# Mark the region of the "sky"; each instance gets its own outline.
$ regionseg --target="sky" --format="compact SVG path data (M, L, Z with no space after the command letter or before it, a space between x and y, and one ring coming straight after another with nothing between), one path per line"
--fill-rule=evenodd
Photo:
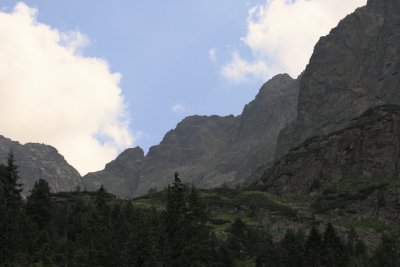
M0 134L22 143L37 142L52 145L82 174L103 169L105 164L113 159L126 148L140 146L147 152L150 146L157 145L167 131L174 128L184 117L192 115L239 115L245 104L254 98L262 84L278 73L287 73L296 78L304 69L320 36L324 36L344 17L365 4L366 0L174 0L167 1L157 0L84 0L53 1L43 0L19 1L1 0L0 8Z

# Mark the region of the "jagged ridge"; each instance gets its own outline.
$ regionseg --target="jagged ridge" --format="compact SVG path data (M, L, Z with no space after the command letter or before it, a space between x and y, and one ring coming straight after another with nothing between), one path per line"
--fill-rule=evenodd
M23 194L26 195L33 186L34 182L40 179L46 180L49 184L53 192L66 191L70 191L75 190L77 186L82 186L81 177L77 170L67 163L63 156L53 147L48 145L35 143L28 143L23 145L18 142L13 141L0 135L0 162L4 164L11 149L15 155L16 164L18 165L19 169L20 182L23 184Z
M159 145L152 147L145 158L140 158L140 164L135 164L137 158L133 157L121 159L119 156L116 160L123 171L113 170L107 167L102 171L86 175L84 179L88 189L96 189L102 182L111 192L121 196L137 196L147 193L149 189L156 188L161 189L171 182L174 172L178 171L186 182L190 182L199 187L206 188L220 186L225 183L238 184L242 182L259 166L273 159L277 137L281 129L287 125L294 117L298 93L298 82L285 74L276 76L264 85L255 99L245 107L242 114L238 117L232 116L223 117L215 116L193 116L186 118L177 125L176 129L169 131Z

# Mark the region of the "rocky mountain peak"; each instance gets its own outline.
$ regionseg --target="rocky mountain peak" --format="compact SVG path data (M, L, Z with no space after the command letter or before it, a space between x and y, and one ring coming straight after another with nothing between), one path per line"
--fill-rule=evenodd
M144 160L144 153L143 149L139 147L134 147L136 148L129 148L125 150L120 154L119 154L117 158L111 162L107 164L106 163L106 168L108 168L112 167L113 164L118 162L135 161L140 161Z
M239 116L191 116L184 119L173 129L166 134L160 144L150 148L148 154L140 163L121 155L114 161L108 164L105 170L89 174L84 177L89 189L95 189L101 184L105 185L111 192L121 196L136 196L146 194L151 187L161 189L172 181L174 172L178 171L184 180L197 186L205 188L220 186L225 183L234 184L239 184L252 173L258 167L273 158L277 138L281 129L294 119L298 94L298 82L285 73L274 77L262 87L255 99L245 106L243 113ZM128 159L126 161L118 160L120 157ZM119 166L112 169L111 166Z
M54 192L63 191L71 191L76 189L76 187L81 185L81 177L77 170L72 167L57 150L56 148L48 145L36 143L28 143L24 145L0 135L0 162L5 163L10 150L12 150L15 156L16 165L19 167L19 175L21 179L20 181L23 185L24 190L23 194L26 195L38 179L43 179L47 181Z
M352 118L358 117L366 110L371 107L384 104L400 104L400 59L399 2L392 0L369 1L367 6L358 9L352 14L343 19L327 36L321 38L315 47L314 52L307 67L300 80L300 89L296 121L280 134L277 154L278 158L295 146L312 136L324 134L338 130L348 125Z

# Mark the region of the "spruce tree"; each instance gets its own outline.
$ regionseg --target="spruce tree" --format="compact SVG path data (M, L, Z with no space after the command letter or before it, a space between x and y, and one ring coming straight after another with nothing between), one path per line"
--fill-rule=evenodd
M21 191L21 184L18 183L19 176L18 175L18 168L15 163L15 158L12 149L9 153L7 160L7 164L5 167L1 167L0 178L1 190L0 195L2 199L1 211L0 230L0 265L15 265L20 257L22 245L21 227L22 217L22 199L20 195Z
M343 245L342 241L338 235L337 235L336 231L331 223L328 223L325 230L323 240L323 252L324 256L323 259L325 266L332 267L338 267L345 266L349 263L349 258L344 245Z
M187 209L185 202L185 194L187 190L187 186L182 183L179 177L178 173L175 173L173 186L168 185L167 192L167 197L165 211L165 222L168 239L168 243L169 255L170 260L173 265L179 265L179 259L181 258L183 251L185 239L184 230L185 216Z
M322 264L323 251L322 248L322 240L321 235L318 230L315 226L313 226L310 231L308 238L305 244L304 252L304 256L306 264L306 266L313 267L320 267Z
M234 258L240 260L245 260L248 256L249 234L249 230L247 225L240 218L236 218L232 224L229 230L229 236L227 241L228 243L228 247L230 250Z
M52 221L55 217L53 211L53 202L51 197L50 188L48 184L45 180L41 179L35 183L30 195L27 199L26 207L26 211L28 222L32 224L31 228L35 230L30 235L29 249L31 256L31 263L50 265L54 264L55 260L56 239L56 235Z
M303 248L301 242L293 231L289 229L286 233L284 237L281 241L280 244L282 251L282 262L283 266L292 267L299 267L304 266L303 252L302 254Z

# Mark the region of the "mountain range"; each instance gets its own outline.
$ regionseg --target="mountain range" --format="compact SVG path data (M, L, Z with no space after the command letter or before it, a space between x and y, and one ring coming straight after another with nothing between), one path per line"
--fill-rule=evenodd
M312 193L315 186L323 186L332 181L338 181L347 177L362 177L381 179L398 178L398 131L400 96L400 2L396 0L369 0L366 6L359 8L352 14L343 19L327 36L321 37L316 45L309 63L303 73L295 79L286 74L277 75L263 85L254 100L245 106L240 116L189 116L166 134L159 145L151 147L146 156L140 147L126 149L101 171L90 173L82 177L51 147L35 144L22 145L8 140L0 143L0 151L6 152L13 146L23 183L30 187L34 179L41 178L47 179L54 191L70 190L79 185L93 191L103 185L112 193L125 198L144 195L151 189L161 190L172 181L174 172L178 172L185 181L201 188L209 188L223 186L258 186L263 190L283 195L303 195Z

